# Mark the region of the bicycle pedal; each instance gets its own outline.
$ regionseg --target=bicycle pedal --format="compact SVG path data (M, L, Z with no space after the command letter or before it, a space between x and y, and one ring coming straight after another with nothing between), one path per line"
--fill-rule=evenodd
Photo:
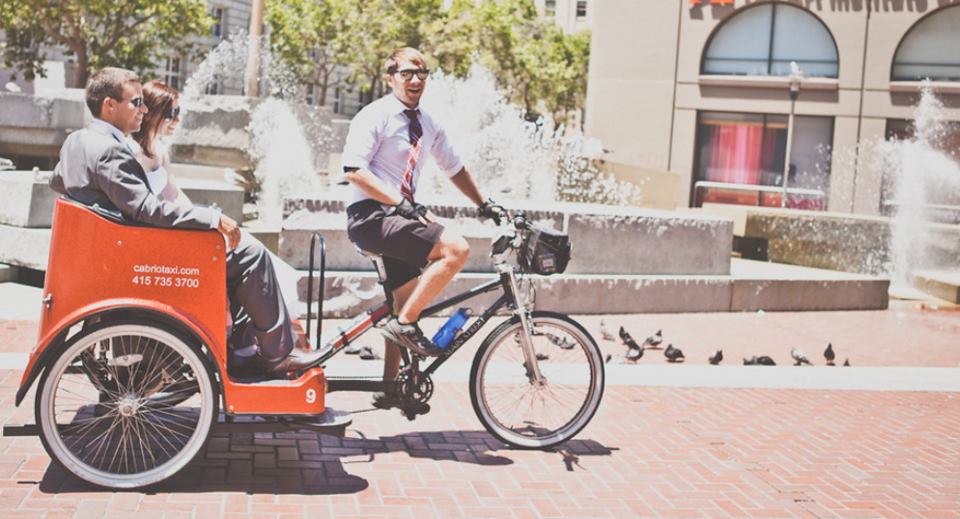
M423 415L429 413L432 407L428 403L420 402L413 402L415 403L404 404L401 408L402 414L410 421L415 420L418 415Z

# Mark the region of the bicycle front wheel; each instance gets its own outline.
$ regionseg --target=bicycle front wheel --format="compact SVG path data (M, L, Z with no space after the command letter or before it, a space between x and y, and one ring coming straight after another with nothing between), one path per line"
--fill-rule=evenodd
M542 379L539 383L533 379L522 349L522 327L518 316L501 324L483 342L474 359L470 380L471 399L476 414L487 430L500 440L518 448L547 448L569 440L587 425L599 407L604 387L604 366L599 348L586 330L574 320L562 314L536 310L532 315L532 341Z

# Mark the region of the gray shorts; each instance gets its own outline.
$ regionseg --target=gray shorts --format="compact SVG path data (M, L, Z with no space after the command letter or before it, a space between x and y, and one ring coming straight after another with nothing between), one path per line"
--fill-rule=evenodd
M350 205L347 209L348 224L347 229L349 239L361 249L382 255L390 288L397 288L420 275L422 268L427 265L430 252L439 240L444 228L440 223L431 222L426 224L418 220L411 220L398 215L387 215L381 204L373 200L364 200Z

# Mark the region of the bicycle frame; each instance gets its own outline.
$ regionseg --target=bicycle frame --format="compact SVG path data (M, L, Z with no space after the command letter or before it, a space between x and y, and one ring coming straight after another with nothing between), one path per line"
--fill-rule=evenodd
M418 372L429 376L435 371L469 340L501 309L514 303L514 274L511 266L509 269L501 269L499 278L485 283L426 308L421 315L429 316L483 294L497 290L503 291L499 298L458 335L450 345L423 370ZM335 355L357 338L391 315L392 299L391 291L387 283L382 283L385 293L385 301L378 306L353 319L345 328L337 329L335 337L325 342L323 348L328 350L322 357L321 362L325 362ZM393 382L385 382L345 378L328 378L328 392L341 391L382 391L393 386ZM401 354L405 365L412 364L406 350L401 349Z

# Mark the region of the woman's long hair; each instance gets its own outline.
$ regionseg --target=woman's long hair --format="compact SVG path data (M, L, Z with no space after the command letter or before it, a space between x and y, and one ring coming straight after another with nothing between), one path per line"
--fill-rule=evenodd
M152 80L143 85L142 93L144 102L148 109L148 113L144 117L139 131L131 135L140 146L144 154L154 160L156 153L155 145L156 135L161 123L179 98L179 91L158 80Z

